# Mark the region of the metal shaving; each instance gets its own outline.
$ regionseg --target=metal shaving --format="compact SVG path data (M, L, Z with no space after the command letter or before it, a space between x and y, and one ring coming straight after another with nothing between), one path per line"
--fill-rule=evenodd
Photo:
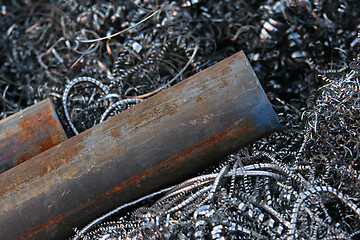
M84 228L73 231L75 239L356 239L360 233L359 187L360 107L359 81L360 63L359 49L360 7L357 1L284 0L280 1L265 0L205 1L200 0L178 1L101 1L93 2L70 0L38 1L12 1L1 3L0 48L0 120L47 97L52 99L67 130L69 136L75 135L103 121L143 100L241 50L245 51L285 129L240 150L198 176L174 187L122 206L94 221Z

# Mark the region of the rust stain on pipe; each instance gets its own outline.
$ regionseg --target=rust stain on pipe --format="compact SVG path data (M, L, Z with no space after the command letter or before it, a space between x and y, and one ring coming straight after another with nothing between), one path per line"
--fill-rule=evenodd
M43 229L48 227L57 223L66 217L65 213L64 215L59 216L52 219L48 220L39 226L32 230L28 232L21 236L15 238L14 240L19 240L28 239L32 237L35 234Z
M73 234L72 227L82 228L89 222L120 205L170 185L175 184L189 177L230 153L280 128L277 118L244 54L240 52L148 99L112 118L48 150L0 175L0 217L1 239L25 238L38 239L65 239Z
M50 100L46 99L11 116L0 121L0 173L5 171L25 161L50 148L66 140L67 137L64 131Z

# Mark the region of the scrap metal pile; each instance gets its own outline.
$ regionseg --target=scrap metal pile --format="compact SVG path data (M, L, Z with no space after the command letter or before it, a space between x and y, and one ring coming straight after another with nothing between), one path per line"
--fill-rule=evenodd
M137 103L241 50L246 53L285 129L240 150L196 177L176 186L120 207L96 220L83 229L74 230L74 239L309 239L354 239L360 236L360 175L359 171L360 145L360 62L358 33L360 28L360 4L356 1L315 0L275 1L211 1L192 0L166 1L81 1L71 0L37 1L20 1L12 0L1 6L0 45L0 120L47 97L51 97L70 136L75 135L132 106Z

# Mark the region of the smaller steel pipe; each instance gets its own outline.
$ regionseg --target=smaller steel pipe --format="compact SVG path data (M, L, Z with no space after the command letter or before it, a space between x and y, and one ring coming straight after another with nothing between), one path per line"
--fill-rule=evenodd
M0 121L0 173L1 173L35 156L44 151L66 140L67 138L66 134L59 120L56 112L50 100L46 99L14 114Z

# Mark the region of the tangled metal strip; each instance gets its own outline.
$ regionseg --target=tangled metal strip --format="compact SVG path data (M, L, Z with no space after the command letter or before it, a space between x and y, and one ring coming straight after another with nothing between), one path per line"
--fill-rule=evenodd
M295 237L296 225L300 209L301 206L304 201L312 195L317 194L319 194L323 192L327 192L332 194L338 198L345 204L349 207L356 213L359 218L360 216L360 208L351 201L341 193L340 193L335 189L331 187L323 186L318 186L320 187L315 187L311 188L305 192L300 194L299 198L298 198L294 204L293 211L291 218L291 225L289 229L287 238L290 239L295 239Z
M71 81L66 87L63 94L62 99L62 103L65 115L66 118L71 128L75 134L76 136L78 133L78 131L72 122L72 121L69 115L67 102L68 100L70 90L76 85L80 84L81 83L89 83L93 84L100 89L103 93L103 95L108 95L109 93L108 87L97 80L89 77L78 77ZM90 98L87 102L90 103L94 100L93 98L94 94L92 94Z
M73 238L73 240L76 240L80 238L85 232L96 224L102 221L112 215L128 207L136 204L146 199L151 198L158 195L168 191L172 189L174 187L170 187L165 189L164 189L154 193L150 194L132 202L121 206L117 208L103 216L100 217L89 224L80 231L78 231L76 235Z
M134 105L142 101L141 99L122 99L109 106L106 110L102 115L100 121L100 123L107 119L111 112L115 111L113 110L120 107L122 111L128 108L129 105ZM117 113L119 112L118 110Z

